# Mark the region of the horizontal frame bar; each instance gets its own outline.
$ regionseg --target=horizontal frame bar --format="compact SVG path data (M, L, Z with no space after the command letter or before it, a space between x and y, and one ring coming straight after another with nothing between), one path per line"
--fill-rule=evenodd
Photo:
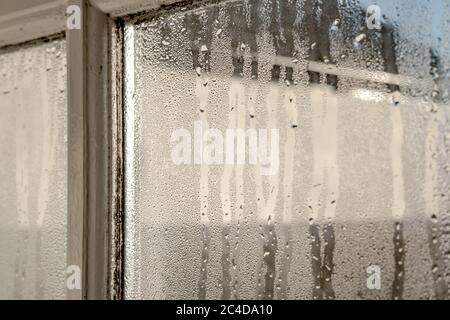
M125 1L121 0L91 0L92 4L98 8L102 11L108 14L114 18L121 17L127 15L133 14L144 11L154 10L164 5L170 5L178 2L182 2L184 0L129 0Z

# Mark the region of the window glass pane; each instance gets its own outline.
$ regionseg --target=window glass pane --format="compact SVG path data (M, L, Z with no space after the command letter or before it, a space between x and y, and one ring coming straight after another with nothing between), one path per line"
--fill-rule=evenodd
M67 175L67 113L66 90L66 63L65 40L55 40L45 43L40 43L0 50L0 220L0 299L35 299L64 298L66 289L65 282L66 255Z
M448 293L450 244L449 153L450 149L449 102L450 42L445 32L449 27L450 5L444 1L377 1L379 7L368 8L370 1L249 0L222 2L192 9L164 12L160 16L128 24L125 31L126 111L126 297L131 298L275 298L443 298Z

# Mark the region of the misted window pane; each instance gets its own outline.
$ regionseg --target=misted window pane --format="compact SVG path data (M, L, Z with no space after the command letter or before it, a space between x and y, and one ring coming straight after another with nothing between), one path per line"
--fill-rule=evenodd
M370 7L367 1L250 0L224 2L192 9L163 12L160 16L128 24L125 31L126 117L126 298L239 298L243 299L356 298L443 298L448 296L450 243L449 154L450 149L449 102L450 43L445 30L450 30L450 6L444 1L377 1L379 7Z
M0 299L37 299L64 298L66 290L65 281L66 256L67 176L67 138L66 63L65 40L55 40L50 42L27 45L14 48L0 50L0 215L2 221L0 227Z

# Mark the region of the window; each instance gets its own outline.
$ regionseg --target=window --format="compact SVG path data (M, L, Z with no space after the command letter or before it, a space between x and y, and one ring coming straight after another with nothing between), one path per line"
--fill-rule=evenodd
M2 230L0 234L0 276L2 285L0 291L0 298L64 298L66 289L64 269L66 265L67 173L67 117L65 39L56 39L49 42L24 45L12 50L5 49L0 52L1 97L0 102L1 117L0 168L1 175L0 184L0 209L2 220Z
M205 299L413 298L443 297L447 291L446 220L448 173L444 173L448 156L446 141L448 117L448 97L444 98L442 67L449 64L448 53L438 39L445 22L437 17L444 8L422 3L417 11L407 2L383 3L386 16L380 30L366 28L365 12L352 2L281 1L232 1L164 12L154 17L136 19L125 26L125 89L126 223L125 296L129 298ZM366 282L374 271L382 273L379 291ZM252 163L252 148L263 151L256 163Z

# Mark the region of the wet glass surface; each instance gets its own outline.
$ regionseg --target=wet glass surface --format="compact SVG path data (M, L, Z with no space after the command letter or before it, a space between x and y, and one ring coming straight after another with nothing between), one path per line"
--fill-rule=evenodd
M450 201L449 197L450 163L449 88L450 42L444 30L450 30L450 4L446 1L378 1L381 15L378 28L371 11L367 14L368 1L250 0L246 1L227 1L201 7L178 9L128 24L125 31L126 185L126 298L197 299L333 299L359 298L370 299L447 298L450 278ZM231 141L243 149L244 159L227 162L227 144ZM226 136L227 129L240 129L250 135L244 144ZM256 149L265 151L262 156L251 149L257 139ZM251 141L251 133L266 132ZM265 161L251 163L256 154Z
M0 299L64 299L66 290L65 282L67 229L67 124L66 59L65 40L59 39L44 43L37 43L0 50L0 237Z

